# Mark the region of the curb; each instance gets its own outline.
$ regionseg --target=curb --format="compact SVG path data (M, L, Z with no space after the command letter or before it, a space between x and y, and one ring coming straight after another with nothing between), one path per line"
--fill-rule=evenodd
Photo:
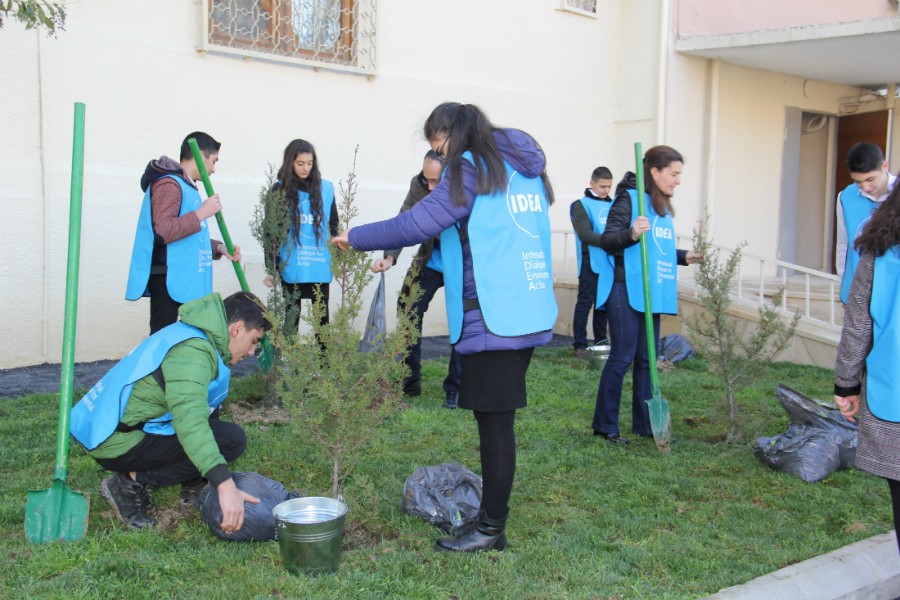
M883 534L852 544L760 577L743 584L723 589L705 600L892 600L900 597L900 557L894 532Z

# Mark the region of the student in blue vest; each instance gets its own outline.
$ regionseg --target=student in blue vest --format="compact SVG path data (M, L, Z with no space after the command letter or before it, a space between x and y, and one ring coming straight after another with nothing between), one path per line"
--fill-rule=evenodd
M900 380L897 367L900 362L900 312L897 308L897 300L900 296L900 186L895 186L855 241L855 248L860 254L845 310L842 334L837 353L834 384L835 401L844 416L852 420L858 419L859 433L855 464L858 469L886 479L889 485L895 529L900 543L900 433Z
M649 234L647 243L655 343L658 347L660 314L677 314L677 286L676 267L702 261L703 257L698 251L676 250L671 198L680 181L684 161L680 153L668 146L656 146L647 150L643 158L645 193L645 217L638 216L637 195L635 174L629 171L617 186L616 195L600 245L614 260L614 281L606 304L610 322L611 352L600 378L592 427L595 435L617 444L627 444L628 440L619 434L619 411L624 377L632 364L632 432L641 437L652 437L647 400L651 399L642 269L639 239L641 235Z
M863 230L869 219L895 186L897 178L889 172L889 166L880 148L872 143L856 143L848 152L846 164L853 183L847 186L838 196L836 205L837 227L837 237L835 263L836 271L841 280L840 298L843 303L847 303L849 291L860 255L854 246L854 242Z
M212 293L212 260L223 257L238 262L241 257L240 248L236 246L234 256L229 254L224 243L210 238L207 220L223 208L218 193L203 201L198 186L200 175L188 143L189 138L195 138L201 151L206 169L210 175L214 174L221 144L206 133L193 131L182 141L179 163L166 156L149 162L141 179L141 188L144 193L133 249L125 299L133 301L145 296L150 296L150 334L154 333L177 320L179 307L186 302Z
M329 285L333 278L331 270L331 255L328 245L329 239L338 232L338 216L332 181L322 179L315 149L309 141L295 138L285 149L284 156L273 191L283 190L289 211L290 224L276 261L281 277L285 301L289 307L286 316L285 326L287 330L296 332L299 325L301 301L305 299L314 302L319 296L323 304L324 312L321 320L322 324L329 322ZM270 287L275 283L268 275L263 282Z
M444 284L444 280L439 237L435 237L421 244L405 277L403 287L400 294L401 298L409 292L409 285L418 284L421 290L421 296L412 304L412 310L416 317L416 324L419 334L415 343L409 346L405 361L410 370L410 374L404 381L404 393L408 396L419 396L421 392L421 345L422 321L431 301L436 293ZM443 164L433 149L429 150L424 157L422 171L411 180L409 190L400 212L406 212L432 191L440 183ZM443 383L445 394L444 408L456 409L458 405L461 363L460 355L456 351L451 349L447 375ZM395 265L402 249L385 250L383 257L374 261L371 269L375 272L383 272ZM404 311L405 307L398 298L398 311Z
M265 308L253 294L239 291L223 301L217 292L186 303L179 308L180 320L147 338L118 363L71 409L70 432L101 467L117 473L101 482L100 491L118 518L131 528L153 527L151 489L180 483L182 503L196 505L201 489L208 481L217 492L223 511L222 530L235 532L243 526L244 502L259 502L236 487L227 465L243 453L248 442L241 426L218 419L218 408L228 395L231 365L252 354L269 325L263 314Z
M607 312L603 306L611 288L613 271L611 260L600 246L600 241L611 205L612 172L602 165L594 170L583 197L570 205L570 217L575 233L576 253L578 269L578 293L573 315L574 353L577 358L587 359L587 316L593 311L592 329L595 344L607 343Z
M442 180L431 193L407 211L389 220L351 228L333 241L362 250L388 249L422 243L440 233L450 340L462 357L459 408L473 410L478 427L483 488L482 501L477 519L454 536L437 540L436 550L447 551L503 550L506 546L505 528L516 463L515 412L527 404L525 377L535 347L549 343L557 313L552 284L549 207L554 197L545 173L545 155L536 141L522 130L495 128L477 106L450 102L437 106L425 121L424 134L432 149L444 160L445 168Z

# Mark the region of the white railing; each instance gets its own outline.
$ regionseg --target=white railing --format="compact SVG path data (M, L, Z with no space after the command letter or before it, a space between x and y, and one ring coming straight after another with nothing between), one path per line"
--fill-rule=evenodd
M738 272L732 287L732 298L759 305L764 304L773 305L773 297L781 288L785 291L777 308L785 314L801 314L802 319L812 322L837 332L841 329L843 314L839 301L840 280L838 276L783 261L755 255L742 251ZM552 234L552 250L555 258L553 266L555 279L577 278L574 231L553 229ZM694 267L680 267L678 271L679 291L695 298L700 298L700 289L694 278ZM691 248L692 236L680 234L676 236L679 248ZM734 249L722 245L712 244L723 256L727 256Z

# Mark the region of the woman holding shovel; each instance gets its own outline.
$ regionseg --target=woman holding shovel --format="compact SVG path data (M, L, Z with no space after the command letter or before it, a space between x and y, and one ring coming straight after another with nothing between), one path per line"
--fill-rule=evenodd
M333 182L322 179L315 149L311 143L302 139L294 139L285 149L283 162L278 172L278 181L273 188L273 192L282 191L289 217L289 228L285 233L284 239L278 240L279 253L275 260L281 276L285 301L288 306L285 326L290 330L297 332L300 315L300 306L303 298L314 302L319 296L324 305L323 324L328 322L329 285L332 280L331 255L328 245L329 238L338 232L338 214L334 199ZM271 276L267 276L263 282L270 287L274 284Z
M424 135L445 166L442 181L416 205L392 219L352 228L334 239L337 243L363 250L388 249L418 244L440 234L450 340L462 361L459 408L472 410L478 426L483 489L481 508L474 522L435 544L438 551L472 552L506 549L505 527L516 464L515 411L526 406L525 376L535 347L549 343L558 311L552 288L549 209L554 197L545 173L545 155L536 141L524 131L495 128L477 106L452 102L437 106L425 122Z
M649 232L648 257L654 343L658 345L660 314L677 314L677 288L676 265L687 265L702 261L703 257L697 251L676 250L671 198L680 182L684 158L674 149L667 146L656 146L647 150L643 158L645 216L639 216L636 175L629 171L617 186L616 195L600 245L614 260L614 281L607 303L610 324L611 352L600 378L592 427L594 434L616 444L627 444L628 440L620 436L618 419L624 375L633 363L632 432L641 437L653 437L647 401L651 399L650 369L643 289L643 272L639 242L641 237Z
M844 416L859 421L859 439L855 462L856 468L887 479L890 489L895 529L900 521L900 450L896 441L900 438L900 395L897 390L897 366L900 361L900 313L895 305L900 292L900 186L896 186L874 215L854 244L861 255L849 293L835 368L835 401Z

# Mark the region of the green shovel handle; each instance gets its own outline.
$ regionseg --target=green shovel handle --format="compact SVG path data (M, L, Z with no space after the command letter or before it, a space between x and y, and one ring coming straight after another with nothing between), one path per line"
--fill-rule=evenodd
M191 150L199 173L208 196L213 196L215 193L209 178L198 144L194 138L189 138L188 143ZM229 254L233 255L235 250L221 210L215 216L220 231ZM231 261L234 268L242 290L246 292L250 291L242 266L238 261Z
M77 312L83 184L85 115L85 103L76 102L74 106L74 120L72 166L70 189L70 207L64 325L60 383L59 407L54 479L65 482L67 478L68 463L69 423L74 387L74 358Z
M644 313L651 386L651 390L654 398L660 397L660 392L656 359L656 353L649 274L648 259L647 234L643 234L639 237L641 256L644 303L645 309ZM635 150L638 216L645 217L645 193L642 144L637 141L634 146Z

